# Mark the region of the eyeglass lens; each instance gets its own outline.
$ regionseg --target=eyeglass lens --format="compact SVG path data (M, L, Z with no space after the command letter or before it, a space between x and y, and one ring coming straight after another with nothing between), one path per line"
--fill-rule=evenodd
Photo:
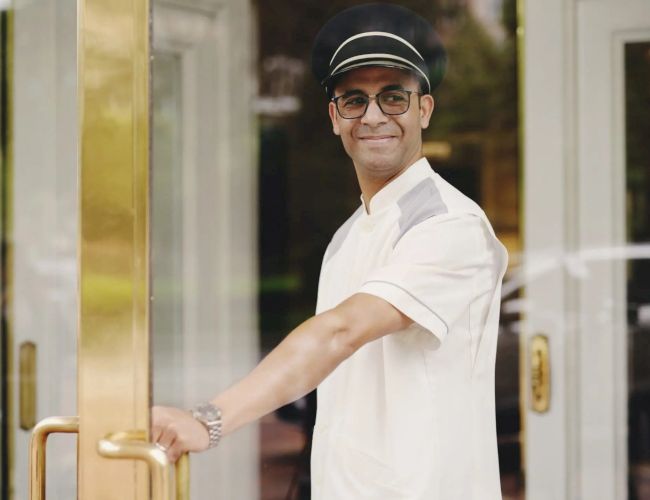
M408 110L410 101L410 92L403 90L388 90L376 94L375 98L382 112L388 115L397 115L405 113ZM353 94L348 96L343 96L337 99L337 108L342 117L347 118L357 118L364 115L370 102L370 97L364 94Z

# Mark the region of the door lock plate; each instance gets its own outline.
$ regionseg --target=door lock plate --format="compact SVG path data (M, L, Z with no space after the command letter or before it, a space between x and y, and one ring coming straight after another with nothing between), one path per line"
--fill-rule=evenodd
M540 413L544 413L548 411L550 406L550 373L549 344L548 335L539 334L532 337L531 341L530 354L531 392L531 404L533 411Z

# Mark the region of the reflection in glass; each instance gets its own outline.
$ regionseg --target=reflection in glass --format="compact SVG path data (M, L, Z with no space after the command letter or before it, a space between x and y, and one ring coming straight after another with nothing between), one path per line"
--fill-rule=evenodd
M247 373L259 361L255 294L257 287L256 265L254 153L256 149L250 97L254 76L247 61L252 58L251 14L249 2L212 0L171 2L153 1L152 130L151 206L151 278L152 282L151 325L153 404L186 408L210 399ZM252 424L228 437L216 449L192 456L190 473L192 498L258 499L258 425Z
M263 353L270 351L289 331L314 313L321 260L327 243L340 224L358 207L360 194L353 168L338 139L332 133L327 111L327 97L309 73L309 55L316 33L330 16L358 2L350 0L317 3L258 2L259 73L260 93L256 104L260 120L259 204L260 339ZM511 265L516 265L520 249L517 74L515 47L515 2L511 0L439 3L404 0L399 3L435 22L453 61L441 87L435 92L436 106L429 129L424 134L424 153L436 172L484 207L500 240L508 247ZM309 450L315 407L312 395L263 419L261 448L262 500L301 500L309 498ZM496 392L498 438L503 498L520 500L524 498L524 478L521 459L522 437L519 390L519 348L518 313L503 312L497 357ZM506 299L517 300L516 293Z
M650 362L650 270L650 259L629 261L627 277L628 325L628 445L629 477L629 500L650 500ZM650 124L650 41L625 44L625 119L627 222L627 238L629 243L650 245L650 143L648 139Z
M164 401L182 393L183 385L182 371L183 281L183 227L182 176L181 135L180 131L181 117L181 69L180 58L175 54L157 52L153 61L153 138L151 217L152 294L154 298L151 306L152 330L155 334L153 345L153 366L160 369L154 370L153 401Z

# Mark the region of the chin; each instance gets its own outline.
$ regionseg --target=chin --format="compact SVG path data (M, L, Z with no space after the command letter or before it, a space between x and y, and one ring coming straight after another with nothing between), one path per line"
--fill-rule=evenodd
M401 168L401 166L395 157L387 155L374 155L370 158L363 158L357 163L361 168L369 174L382 177L389 176L393 174Z

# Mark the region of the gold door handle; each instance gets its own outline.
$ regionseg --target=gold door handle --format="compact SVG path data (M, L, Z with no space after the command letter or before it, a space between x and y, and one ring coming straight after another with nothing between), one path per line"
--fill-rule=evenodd
M24 430L30 430L35 426L36 420L36 370L37 366L36 357L36 345L32 342L23 342L19 348L19 418L20 428Z
M145 461L148 465L151 473L152 495L153 500L172 500L173 494L171 487L172 483L168 458L164 452L152 443L147 442L146 435L142 430L129 431L112 433L108 435L98 443L98 453L105 458L122 459L131 459ZM176 462L176 500L189 500L189 460L186 453Z
M78 433L79 425L79 419L76 415L69 417L49 417L39 422L33 429L30 442L29 468L30 472L29 485L29 500L45 500L45 476L46 446L48 436L53 433Z
M190 482L189 478L190 474L189 459L189 454L185 453L178 460L175 465L176 496L176 500L190 500Z

